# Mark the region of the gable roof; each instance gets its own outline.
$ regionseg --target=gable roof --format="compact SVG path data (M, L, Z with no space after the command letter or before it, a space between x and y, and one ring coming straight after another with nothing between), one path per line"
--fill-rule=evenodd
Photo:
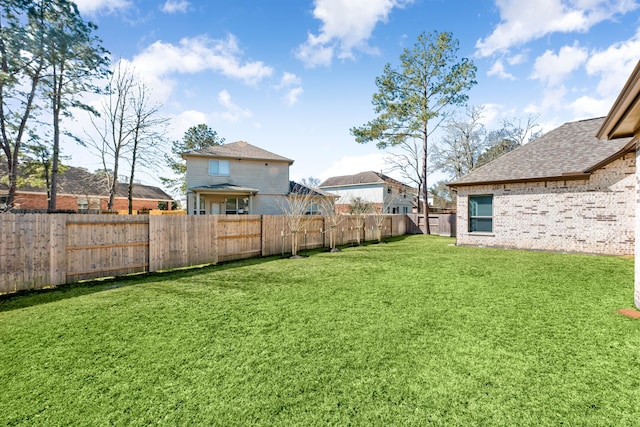
M635 148L627 144L632 138L626 138L613 141L599 141L596 135L605 118L596 118L566 123L542 136L472 171L466 175L448 184L451 187L480 184L490 184L515 182L586 179L591 172L616 159Z
M375 184L382 184L384 183L411 188L410 186L402 183L384 174L372 171L365 171L352 175L348 175L332 177L329 178L320 184L319 188L328 187L341 187L362 185Z
M66 194L82 196L108 196L109 194L107 187L103 178L97 174L91 173L86 169L72 166L65 166L66 169L58 175L58 194ZM146 199L164 201L170 201L174 198L161 189L157 187L143 184L134 183L133 190L133 198L138 199ZM19 185L17 189L20 192L46 193L46 186ZM128 196L128 183L118 183L118 187L116 193L116 197L124 198ZM8 191L8 184L0 182L0 191ZM6 173L6 163L3 162L0 166L0 172Z
M183 158L189 156L236 159L243 159L267 161L281 161L291 164L295 161L276 154L250 144L244 141L238 141L232 143L216 146L212 146L197 150L190 151L182 154Z

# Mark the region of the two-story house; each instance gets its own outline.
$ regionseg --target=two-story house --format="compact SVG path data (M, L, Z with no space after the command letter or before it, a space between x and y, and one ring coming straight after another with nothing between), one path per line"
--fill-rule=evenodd
M243 141L236 142L187 152L182 154L187 166L186 178L187 186L187 213L192 214L281 214L283 201L290 191L289 168L293 160L270 152Z
M404 214L411 213L416 203L417 192L415 188L402 183L384 174L372 171L367 171L352 175L338 176L329 178L320 184L319 189L340 197L336 203L336 210L341 213L347 213L351 202L357 198L370 203L385 213L396 214Z

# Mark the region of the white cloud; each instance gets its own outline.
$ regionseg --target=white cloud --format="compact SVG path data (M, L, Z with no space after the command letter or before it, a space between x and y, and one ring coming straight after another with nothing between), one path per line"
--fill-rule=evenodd
M278 89L287 88L294 86L300 86L301 84L301 79L296 75L292 73L286 72L284 72L281 78L280 82L277 87Z
M282 98L284 103L289 106L295 105L298 101L303 92L301 85L302 81L297 75L288 72L284 72L278 85L275 86L276 89L281 90L287 90L286 94Z
M487 73L488 76L497 76L502 79L516 80L515 76L507 72L506 71L504 65L501 60L497 60L491 68Z
M187 13L190 3L186 0L168 0L162 5L161 10L162 12L171 14L176 13Z
M303 93L303 89L301 87L297 87L288 91L284 97L283 96L283 101L286 105L291 106L295 105L298 101L300 97Z
M133 63L138 71L146 75L161 77L175 73L181 74L194 73L210 70L251 85L256 84L273 73L273 69L260 61L253 61L243 62L241 58L242 53L235 36L229 35L226 39L222 40L211 39L205 36L181 39L178 45L158 41L154 43L133 59Z
M585 63L588 57L587 49L579 47L577 44L573 46L565 46L561 48L557 54L549 50L536 59L533 72L531 77L542 81L549 86L557 86L571 73Z
M237 105L232 101L229 93L225 89L218 94L218 101L221 106L224 107L225 111L221 113L215 113L214 115L218 117L222 120L232 123L239 123L242 119L252 117L252 112L248 109L244 109Z
M192 110L186 110L171 119L170 136L174 139L181 139L184 134L190 127L204 123L208 123L209 117L203 112Z
M500 12L501 21L490 35L484 39L478 40L476 44L477 56L486 57L500 51L506 51L512 47L543 37L548 34L556 32L568 33L573 32L584 32L588 30L594 25L602 21L611 19L618 15L624 14L635 10L640 6L636 0L541 0L533 1L511 0L496 0L496 4Z
M613 44L605 50L593 53L587 62L586 67L587 73L592 76L600 76L600 81L597 86L596 91L598 95L605 97L615 98L628 78L638 60L638 52L640 52L640 28L634 36L629 40Z
M314 17L322 22L319 34L308 34L307 41L299 46L295 55L309 67L330 65L334 55L341 59L353 58L353 49L375 54L377 50L368 46L367 42L378 22L386 22L390 13L394 7L402 7L414 0L315 0Z
M600 117L606 115L613 102L613 99L599 99L589 96L583 96L571 102L569 106L573 114L573 119L582 119L596 117Z
M110 13L119 10L125 9L131 6L131 0L75 0L76 5L77 5L80 12L84 14L93 15L99 12L103 12Z

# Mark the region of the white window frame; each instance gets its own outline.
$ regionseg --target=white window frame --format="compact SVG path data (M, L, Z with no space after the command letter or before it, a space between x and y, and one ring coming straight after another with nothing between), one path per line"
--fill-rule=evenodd
M229 176L229 161L225 160L209 160L208 173L212 176Z

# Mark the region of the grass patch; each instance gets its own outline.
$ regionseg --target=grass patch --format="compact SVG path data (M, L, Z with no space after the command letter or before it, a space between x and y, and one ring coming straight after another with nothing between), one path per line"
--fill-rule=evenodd
M393 240L388 244L348 248L340 253L311 253L308 258L249 260L198 269L77 285L0 300L0 419L6 425L392 425L636 425L640 414L640 322L618 315L615 310L633 305L633 261L622 258L483 249L451 246L452 238L413 236Z

